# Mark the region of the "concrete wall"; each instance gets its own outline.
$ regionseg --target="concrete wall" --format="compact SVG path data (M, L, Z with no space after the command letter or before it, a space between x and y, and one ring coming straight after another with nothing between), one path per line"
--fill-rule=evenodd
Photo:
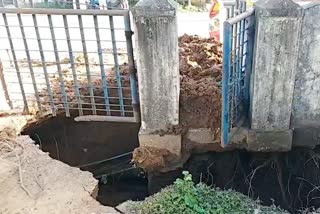
M294 95L293 99L291 123L291 128L294 129L293 144L295 146L314 146L320 144L320 21L320 3L316 3L304 6L304 15L302 21L302 26L300 32L299 51L295 82Z
M254 62L251 85L252 85L251 98L251 131L258 130L259 132L272 132L272 136L276 136L279 131L292 132L293 134L292 139L287 139L288 146L291 140L293 146L311 146L320 145L320 21L320 3L296 4L290 0L284 0L280 2L272 0L260 0L256 5L256 38L255 45ZM277 145L284 144L279 134L279 140L275 139ZM270 138L266 138L268 142Z
M299 51L298 64L296 76L293 104L292 125L294 126L308 122L320 122L320 20L320 4L305 9L300 36Z

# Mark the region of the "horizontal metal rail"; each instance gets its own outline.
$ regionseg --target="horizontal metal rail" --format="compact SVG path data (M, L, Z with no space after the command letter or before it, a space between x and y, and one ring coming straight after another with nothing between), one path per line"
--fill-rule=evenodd
M11 14L26 14L47 15L88 15L93 16L91 15L104 16L125 16L129 14L129 10L90 10L92 9L86 10L81 10L61 9L56 9L36 8L1 8L0 6L0 13Z
M248 11L241 13L241 14L231 18L225 21L225 23L227 23L231 25L235 24L253 15L255 11L254 9L249 9Z

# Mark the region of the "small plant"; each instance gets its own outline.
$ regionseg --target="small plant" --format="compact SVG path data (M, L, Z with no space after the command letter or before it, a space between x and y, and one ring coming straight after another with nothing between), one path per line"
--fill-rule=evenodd
M145 214L172 214L170 213L176 214L180 213L189 214L223 214L236 213L251 214L255 213L264 214L268 214L272 213L277 214L287 213L274 206L268 207L261 206L258 201L254 201L248 197L240 193L230 190L221 190L216 188L212 188L202 183L195 185L192 179L192 175L188 172L184 171L183 174L183 179L177 179L173 185L166 188L159 193L146 199L146 200L133 206L134 213Z

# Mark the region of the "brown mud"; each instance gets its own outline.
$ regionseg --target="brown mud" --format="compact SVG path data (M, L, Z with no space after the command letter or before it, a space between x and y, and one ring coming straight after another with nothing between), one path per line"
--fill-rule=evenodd
M222 78L222 44L212 38L208 39L203 39L197 36L184 35L179 38L180 90L180 128L174 130L170 127L166 130L159 131L162 132L172 132L176 133L180 130L182 132L189 128L210 128L215 131L220 129L221 119L221 95L220 82ZM111 115L115 116L119 116L119 95L117 87L117 81L115 69L106 70L106 72L108 89L111 107ZM120 67L122 90L124 100L125 110L132 111L131 100L130 77L129 66L123 63ZM93 92L95 96L94 101L96 105L98 115L106 115L104 101L103 81L99 78L92 82L94 88ZM90 88L87 80L79 81L81 100L81 106L84 110L84 115L88 114L92 114L90 94ZM73 80L64 78L64 83L66 87L67 98L71 109L79 108ZM63 110L63 96L61 92L59 78L57 77L50 81L53 89L54 103L60 103L57 110ZM39 94L48 109L49 98L47 90L45 90ZM65 76L71 76L71 70L65 70ZM126 116L134 116L130 111ZM84 70L80 66L76 70Z

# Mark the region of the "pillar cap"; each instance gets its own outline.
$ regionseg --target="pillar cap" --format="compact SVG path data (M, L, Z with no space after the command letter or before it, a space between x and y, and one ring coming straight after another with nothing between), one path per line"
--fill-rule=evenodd
M256 13L259 16L265 16L284 17L298 17L302 15L302 7L291 0L260 0L255 3Z
M148 17L152 18L152 17L156 18L157 17L175 17L176 15L177 3L171 0L140 0L133 9L133 15L136 17Z

